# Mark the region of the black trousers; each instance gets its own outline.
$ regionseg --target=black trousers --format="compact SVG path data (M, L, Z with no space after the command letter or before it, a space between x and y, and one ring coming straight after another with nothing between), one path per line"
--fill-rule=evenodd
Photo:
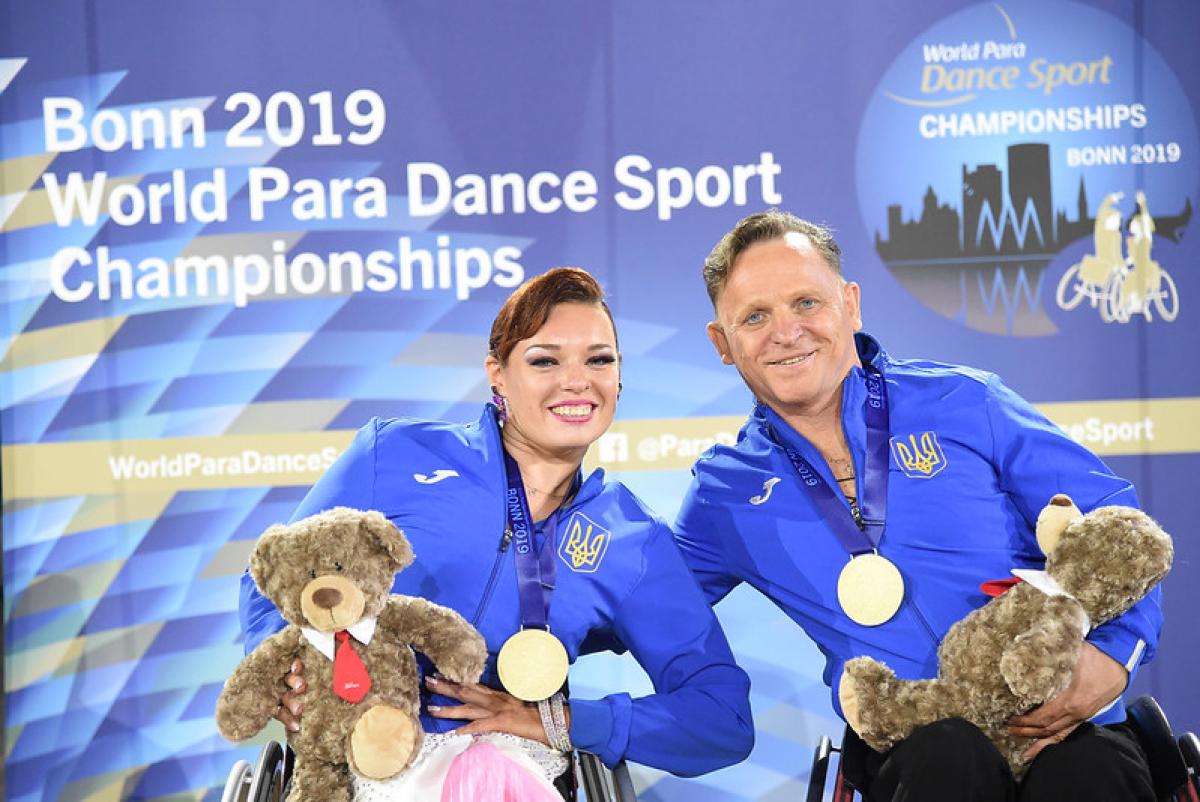
M1110 802L1156 802L1146 758L1133 732L1123 725L1100 727L1085 722L1060 743L1045 748L1033 762L1020 783L1015 781L1003 757L978 728L961 719L948 719L921 728L884 755L873 751L848 730L843 750L843 772L852 785L861 791L867 802Z

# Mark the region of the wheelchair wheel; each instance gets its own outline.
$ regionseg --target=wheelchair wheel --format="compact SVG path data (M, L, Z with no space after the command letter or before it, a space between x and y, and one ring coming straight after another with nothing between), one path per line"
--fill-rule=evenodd
M1082 300L1085 294L1085 290L1081 278L1077 284L1073 281L1078 278L1080 273L1080 263L1074 263L1066 270L1059 282L1056 292L1056 302L1061 309L1068 311L1076 307ZM1070 291L1074 282L1072 295Z
M586 802L637 802L637 796L628 767L623 761L610 772L595 754L580 751L575 753L574 760L579 787Z
M282 802L285 794L284 786L289 778L286 773L287 763L285 750L278 742L270 741L264 746L253 774L249 787L246 802Z
M1188 771L1178 744L1173 736L1169 722L1158 703L1151 696L1140 696L1127 709L1127 723L1132 726L1145 752L1156 794L1160 798L1170 798L1173 793L1188 782Z
M822 802L824 795L830 761L833 750L832 743L829 737L822 735L814 754L812 765L810 771L810 776L806 802Z
M1103 321L1107 323L1114 322L1127 323L1130 318L1130 311L1121 304L1121 289L1128 274L1123 272L1116 272L1108 284L1100 300L1099 312Z
M623 761L617 765L613 771L613 781L616 798L616 802L637 802L637 796L635 787L627 764Z
M239 760L232 768L226 782L220 802L246 802L253 774L250 764L244 760Z
M1170 322L1176 318L1179 310L1179 299L1175 283L1171 276L1163 269L1160 274L1162 286L1154 295L1154 303L1163 321Z
M1185 762L1190 772L1198 783L1200 780L1200 740L1195 733L1189 732L1179 738L1179 747Z
M286 800L290 792L295 762L295 753L289 745L285 743L283 746L284 753L283 766L282 770L283 784L281 792L281 799Z

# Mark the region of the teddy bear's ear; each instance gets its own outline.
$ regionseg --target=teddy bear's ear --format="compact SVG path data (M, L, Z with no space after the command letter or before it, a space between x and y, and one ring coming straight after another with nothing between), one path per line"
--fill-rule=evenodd
M287 526L277 524L268 528L260 537L251 555L249 568L251 576L261 593L270 599L269 581L278 566L277 553L287 532Z
M390 557L395 571L399 571L409 566L415 557L408 540L398 528L386 517L382 513L375 511L370 511L363 514L360 524L366 532Z
M1072 523L1082 517L1081 512L1070 497L1064 494L1056 494L1045 508L1039 513L1035 529L1036 538L1039 545L1044 554L1049 555L1057 544L1066 528Z

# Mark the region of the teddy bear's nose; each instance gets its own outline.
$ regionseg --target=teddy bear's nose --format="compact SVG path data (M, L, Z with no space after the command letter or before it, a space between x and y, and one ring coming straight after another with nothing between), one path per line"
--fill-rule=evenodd
M326 609L331 609L337 606L342 600L342 595L340 591L332 588L322 588L313 593L313 602L320 607Z
M1072 500L1067 496L1063 494L1056 494L1050 501L1050 506L1055 506L1068 507L1072 505Z

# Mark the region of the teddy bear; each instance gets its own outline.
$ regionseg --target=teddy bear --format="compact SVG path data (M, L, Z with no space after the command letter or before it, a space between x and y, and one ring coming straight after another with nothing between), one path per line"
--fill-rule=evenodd
M1069 685L1079 652L1089 629L1117 617L1146 595L1167 574L1173 559L1172 539L1144 511L1122 506L1101 507L1083 516L1068 496L1059 494L1040 512L1035 531L1039 546L1046 555L1045 571L1013 571L1024 580L952 625L938 649L939 670L937 679L901 680L886 665L866 656L847 661L838 689L843 714L851 728L871 747L883 753L923 725L957 716L979 727L999 749L1017 779L1027 768L1021 756L1034 739L1012 735L1004 725L1011 716L1022 714L1056 696Z
M286 675L295 657L303 661L307 688L300 730L287 736L296 753L290 799L296 802L349 802L352 791L351 771L376 781L393 777L410 765L424 741L419 716L419 676L413 648L428 656L446 677L461 684L479 681L487 656L485 640L460 614L420 598L390 594L395 574L415 559L406 537L382 513L338 507L290 524L271 526L258 540L250 559L250 573L261 592L276 605L288 625L246 656L227 680L216 706L218 730L230 740L241 741L261 731L278 709Z

